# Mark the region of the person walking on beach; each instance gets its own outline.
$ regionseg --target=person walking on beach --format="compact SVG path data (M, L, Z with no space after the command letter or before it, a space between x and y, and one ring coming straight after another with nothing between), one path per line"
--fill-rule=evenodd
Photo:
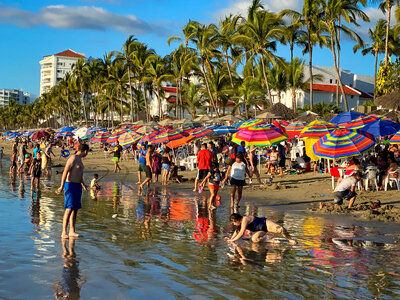
M208 174L213 157L212 153L208 150L207 149L207 145L208 144L204 143L201 145L201 149L198 153L197 156L198 168L198 172L196 177L193 192L197 191L198 183L202 181L207 175Z
M25 141L19 146L18 165L19 165L18 169L18 173L21 174L23 170L24 166L25 157L27 145L27 142Z
M203 180L200 185L204 187L204 186L208 179L208 185L210 193L211 194L209 200L208 205L208 209L215 209L216 207L216 200L217 194L219 190L219 186L221 179L222 175L219 169L219 164L216 162L211 162L211 167L207 175Z
M146 165L144 170L146 175L146 179L143 182L139 187L139 191L140 190L147 184L148 188L150 188L150 184L152 180L152 174L153 156L154 146L152 145L151 144L148 148L145 159L146 159Z
M114 168L114 173L116 173L122 170L120 166L119 167L119 162L121 157L121 153L123 150L119 143L118 139L113 150L113 154Z
M255 151L256 149L254 145L253 145L250 147L249 156L250 170L252 177L255 175L261 187L262 186L263 186L258 168L258 163L259 161L257 156L256 155Z
M77 153L70 156L66 164L62 175L60 188L56 191L59 195L65 188L64 195L65 193L64 204L65 210L63 218L63 227L61 236L64 240L70 237L77 237L80 235L75 230L76 219L78 211L81 207L81 202L82 188L87 191L87 188L84 182L83 176L84 166L82 159L86 157L90 147L86 144L80 144ZM68 224L70 229L68 235L67 232Z
M248 230L253 233L251 237L251 241L257 243L263 241L264 236L268 233L280 234L289 241L289 244L298 244L294 239L293 240L287 230L282 226L264 217L247 216L243 216L237 213L233 213L230 217L230 221L237 227L230 239L227 239L228 242L235 242L241 238L244 234L246 230ZM280 240L270 239L265 239L265 242L272 243L280 243Z
M37 182L37 187L39 190L40 186L40 179L42 171L42 160L41 156L42 154L41 152L37 152L36 154L36 158L33 163L32 165L33 165L31 176L31 190L33 190L35 182L36 180Z
M171 162L172 162L170 154L170 148L168 147L166 147L163 154L162 155L162 166L163 170L162 179L162 185L167 185L171 169Z
M244 162L242 153L236 155L235 161L228 167L224 180L221 182L223 186L227 180L229 175L231 177L230 181L231 187L232 185L231 192L231 208L233 211L237 211L239 207L239 203L242 197L242 191L244 186L246 185L245 180L246 172L249 176L250 181L252 177L249 170ZM237 192L237 199L235 203L236 190Z
M139 150L139 157L138 162L139 160L138 175L138 180L139 181L136 183L140 185L142 181L142 176L141 172L143 172L145 171L146 161L146 156L147 152L146 145L142 145Z

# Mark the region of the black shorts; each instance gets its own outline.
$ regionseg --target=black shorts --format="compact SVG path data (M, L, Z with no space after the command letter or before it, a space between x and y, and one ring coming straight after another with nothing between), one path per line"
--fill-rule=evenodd
M286 157L284 157L280 159L279 162L279 167L280 167L284 168L286 163Z
M338 191L334 192L334 204L342 205L344 199L349 200L355 196L355 193L354 193L349 190L345 190L347 191Z
M40 178L41 176L41 166L42 165L38 164L34 166L33 169L32 174L33 178Z
M236 186L241 187L246 185L246 184L245 180L240 180L233 178L230 179L230 183L232 186Z
M150 167L146 165L144 171L145 169L146 178L150 178L150 179L152 178L152 174L151 169Z
M207 169L198 169L198 173L197 178L199 180L203 180L208 174L209 170Z

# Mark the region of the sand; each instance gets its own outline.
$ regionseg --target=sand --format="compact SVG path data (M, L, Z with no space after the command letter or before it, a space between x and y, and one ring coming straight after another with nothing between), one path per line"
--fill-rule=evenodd
M361 219L400 222L400 191L392 189L387 191L357 191L358 195L355 205L351 210L347 209L347 201L340 207L318 209L319 202L333 201L333 192L331 188L331 178L329 174L323 174L310 172L304 174L284 175L283 177L275 176L272 185L266 184L261 188L253 178L253 185L249 185L244 188L242 201L249 202L253 201L258 204L270 206L274 208L289 211L295 211L307 214L340 214ZM121 160L120 165L123 170L119 173L113 173L113 165L112 156L105 156L104 152L98 148L98 144L95 144L91 153L84 159L85 169L85 179L88 185L94 173L98 173L100 178L104 176L104 180L111 181L116 181L133 187L138 180L137 170L138 165L130 155L129 160ZM170 187L192 192L196 171L181 171L180 174L189 180L181 184L169 183ZM53 161L53 172L61 173L66 161L65 157L60 159L60 149L55 147L53 151L57 156ZM11 145L10 141L0 141L0 147L4 145L5 153L4 161L9 160ZM219 190L223 200L229 201L229 186ZM376 209L371 208L376 200L381 201L381 207ZM270 175L262 175L262 180L269 179ZM266 171L262 167L261 175Z

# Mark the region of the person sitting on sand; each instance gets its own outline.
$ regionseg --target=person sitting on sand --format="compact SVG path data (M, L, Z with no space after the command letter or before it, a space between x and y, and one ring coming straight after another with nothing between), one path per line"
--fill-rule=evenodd
M390 178L396 178L400 175L398 171L399 167L399 166L394 159L390 156L389 156L387 160L388 164L388 169L386 170L386 174L384 174L382 179L382 183L384 183L387 177L390 176ZM380 190L383 190L383 186L382 187L381 185Z
M299 153L296 153L296 159L294 163L293 161L292 168L299 171L299 173L303 173L306 167L306 163L304 159L302 157L301 158Z
M353 205L356 199L356 195L355 189L357 184L362 178L362 172L358 171L356 171L354 175L344 178L337 186L334 191L334 200L333 204L331 203L324 203L320 202L319 205L320 209L321 209L326 206L329 207L335 205L342 205L344 199L349 200L348 208L350 209Z
M230 217L231 223L237 227L230 239L227 239L228 242L235 242L241 238L244 234L246 230L252 231L251 241L257 243L263 241L270 243L280 243L280 241L275 239L264 239L264 236L268 233L276 234L280 234L289 241L290 244L296 244L297 242L293 239L291 237L287 230L282 226L264 217L247 216L243 216L237 213L233 213Z

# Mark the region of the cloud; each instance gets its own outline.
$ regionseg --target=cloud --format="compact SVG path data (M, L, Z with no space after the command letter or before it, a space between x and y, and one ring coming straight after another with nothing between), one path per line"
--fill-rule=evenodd
M253 0L230 0L228 7L222 9L213 14L218 19L222 18L230 14L246 16L247 11ZM267 1L262 1L262 4L266 10L269 10L273 12L278 12L284 9L291 9L299 11L301 10L303 1L297 0L269 0Z
M13 25L21 27L33 27L41 25L46 25L53 28L66 29L83 29L99 31L115 30L131 34L143 34L154 33L160 35L165 35L165 30L159 26L153 26L133 15L122 15L111 12L101 7L89 6L74 6L54 5L41 8L37 14L29 11L8 7L0 7L0 23Z

